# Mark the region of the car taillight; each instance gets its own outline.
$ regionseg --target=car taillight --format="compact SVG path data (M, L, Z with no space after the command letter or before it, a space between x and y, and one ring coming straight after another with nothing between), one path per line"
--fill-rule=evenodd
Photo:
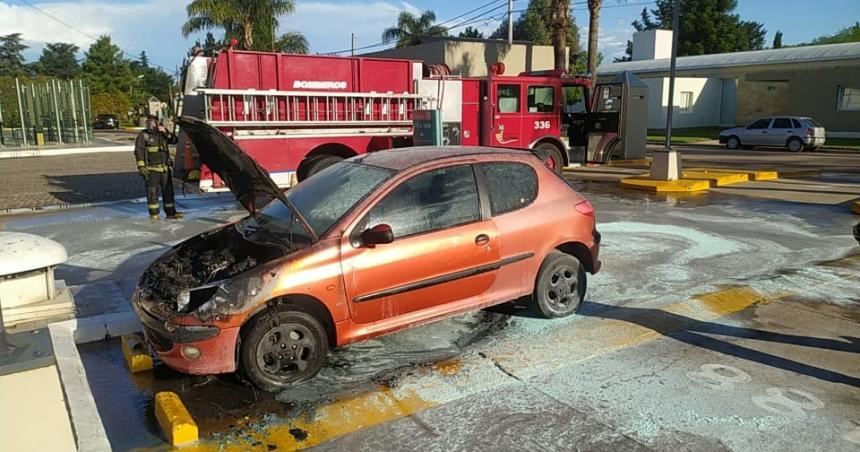
M580 213L586 216L593 217L595 216L595 212L592 204L588 200L584 200L575 205L575 209Z
M815 135L814 130L814 128L807 128L807 136L811 136L810 137Z

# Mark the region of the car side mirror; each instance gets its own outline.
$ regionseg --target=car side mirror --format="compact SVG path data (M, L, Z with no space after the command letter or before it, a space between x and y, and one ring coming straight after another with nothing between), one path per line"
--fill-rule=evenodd
M362 245L372 248L376 246L376 245L392 243L394 239L393 232L390 226L386 224L379 224L362 232L360 236Z

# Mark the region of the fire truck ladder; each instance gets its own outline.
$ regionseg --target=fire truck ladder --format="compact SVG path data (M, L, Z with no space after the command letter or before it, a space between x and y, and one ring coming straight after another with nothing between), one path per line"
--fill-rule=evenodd
M389 126L403 127L412 125L412 111L422 103L423 96L407 93L364 93L340 92L237 90L226 89L202 88L195 90L204 97L204 119L215 127L283 127L334 126L338 127Z

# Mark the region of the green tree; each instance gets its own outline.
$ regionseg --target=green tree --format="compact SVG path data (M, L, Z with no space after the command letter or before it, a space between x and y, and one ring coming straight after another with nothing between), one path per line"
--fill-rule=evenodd
M783 34L781 31L777 31L774 36L773 41L772 48L777 49L783 47L783 41L782 43Z
M382 39L385 43L395 40L397 48L420 44L423 37L447 36L447 30L440 26L434 24L436 17L434 11L423 11L418 17L407 11L403 11L399 14L396 25L385 29L382 35Z
M537 45L552 45L552 33L551 24L552 0L530 0L526 10L513 22L513 39L518 40L523 40L532 42ZM573 64L580 52L579 39L579 30L574 17L570 14L570 23L566 30L566 42L570 50L569 64ZM507 23L504 22L489 36L494 39L507 39Z
M5 75L18 76L27 74L26 67L24 63L24 58L22 52L29 47L22 43L21 33L13 33L6 35L0 36L0 76Z
M294 38L275 35L279 24L278 17L292 13L295 9L294 0L193 0L186 7L188 19L182 26L182 33L186 37L192 33L205 30L220 29L224 31L226 41L235 37L239 42L239 48L247 50L271 50L277 46L281 39L294 43Z
M138 79L133 73L130 63L123 58L120 48L113 44L110 37L106 35L102 35L89 47L82 65L82 72L89 85L93 95L93 114L105 113L118 114L127 112L131 106L130 96L136 87L139 94Z
M216 41L215 37L211 32L207 32L205 38L204 42L201 47L203 51L205 56L211 57L222 47L222 43Z
M551 21L552 35L552 39L554 51L554 65L556 69L567 69L570 63L569 61L565 61L565 53L567 45L567 32L570 27L571 18L570 9L570 0L552 0L552 8L550 17Z
M762 23L741 20L740 16L733 13L737 5L737 0L681 0L681 18L678 37L678 56L684 56L734 52L763 49L766 32ZM656 0L656 8L651 10L643 9L640 20L636 20L632 24L637 31L672 28L672 10L675 0ZM616 61L629 60L632 55L632 44L628 43L627 56Z
M857 22L853 25L842 29L832 35L823 35L813 40L810 44L814 45L839 43L860 42L860 22Z
M277 41L276 40L275 50L282 52L298 54L307 54L309 50L309 46L307 40L301 33L295 32L287 32L279 37Z
M64 79L71 79L76 77L80 74L81 68L76 56L80 48L74 44L66 43L48 43L43 49L39 60L34 65L34 71L38 74Z
M479 39L484 37L483 33L476 28L470 27L472 26L467 26L465 30L459 33L458 37L463 38L479 38Z

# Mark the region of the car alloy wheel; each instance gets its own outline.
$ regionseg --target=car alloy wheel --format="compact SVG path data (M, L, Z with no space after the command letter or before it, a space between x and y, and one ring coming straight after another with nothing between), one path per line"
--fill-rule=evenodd
M306 312L273 309L261 313L253 319L241 343L240 356L241 366L245 376L259 387L268 390L274 390L310 379L317 373L324 363L328 352L328 341L325 329L316 318Z
M587 280L583 265L574 257L558 251L554 251L545 259L539 272L535 287L535 291L532 298L533 306L538 313L548 318L563 317L574 313L579 307L585 296Z
M726 143L728 149L733 149L731 150L737 149L740 147L740 143L738 138L734 137L729 137Z
M790 139L787 145L789 151L794 152L798 152L802 151L803 147L803 143L798 139Z

